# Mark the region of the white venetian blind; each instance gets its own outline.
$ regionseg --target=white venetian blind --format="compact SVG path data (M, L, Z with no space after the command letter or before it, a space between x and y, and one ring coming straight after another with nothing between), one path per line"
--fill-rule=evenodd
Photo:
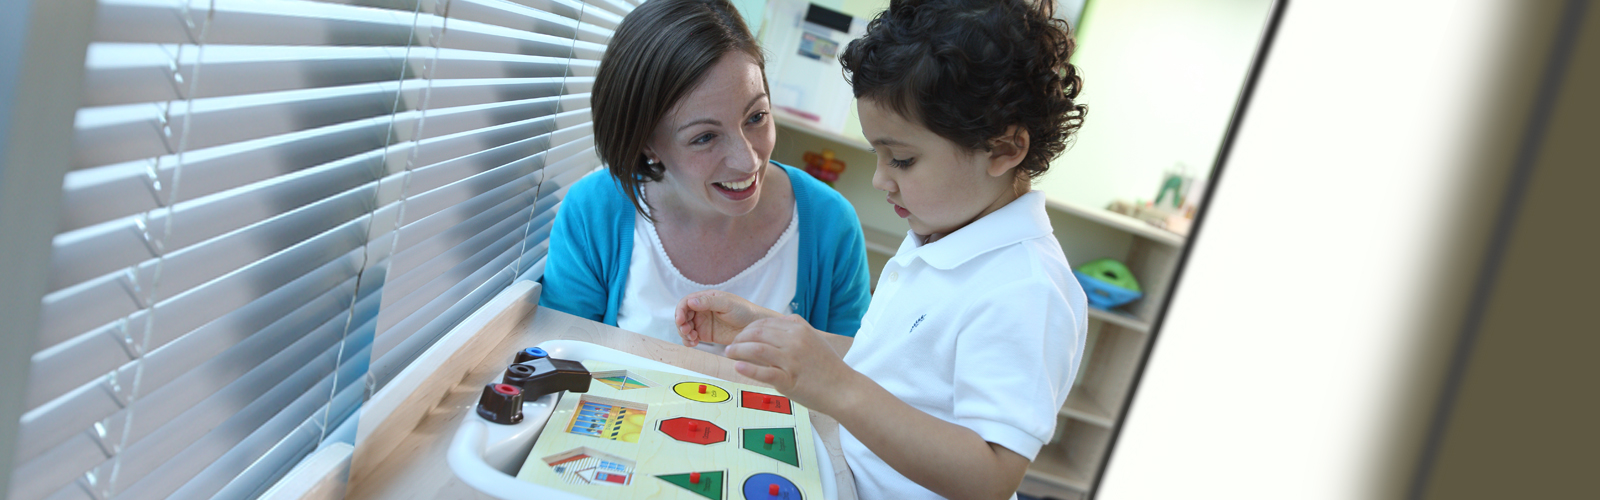
M588 92L609 35L635 2L621 0L99 0L74 142L73 170L65 178L61 216L31 369L10 499L247 498L257 495L321 443L351 439L356 408L459 320L516 278L540 274L552 217L567 186L600 165L593 148Z

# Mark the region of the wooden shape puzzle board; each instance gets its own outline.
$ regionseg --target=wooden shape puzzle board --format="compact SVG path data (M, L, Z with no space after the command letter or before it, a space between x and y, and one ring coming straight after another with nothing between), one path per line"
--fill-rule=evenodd
M599 383L590 383L589 393L564 393L517 477L523 480L601 500L670 499L695 500L822 500L821 471L808 411L770 389L596 361L582 361Z

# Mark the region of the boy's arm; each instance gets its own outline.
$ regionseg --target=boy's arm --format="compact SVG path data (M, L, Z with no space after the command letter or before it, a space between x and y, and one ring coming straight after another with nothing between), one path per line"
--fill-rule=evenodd
M822 333L810 327L798 316L754 321L727 347L726 356L739 361L734 368L741 374L769 384L797 402L832 416L893 469L920 485L946 498L1008 498L1017 490L1030 460L1004 447L988 442L967 427L947 422L912 407L848 365L822 340Z

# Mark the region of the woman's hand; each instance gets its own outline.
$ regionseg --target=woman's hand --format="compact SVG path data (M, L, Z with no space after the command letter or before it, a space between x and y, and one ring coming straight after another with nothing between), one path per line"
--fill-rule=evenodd
M760 319L782 317L780 313L757 305L739 296L725 292L713 290L689 294L680 300L675 309L675 323L685 346L694 347L701 341L728 345L747 326Z
M826 413L842 405L847 405L848 388L859 382L860 374L844 363L840 355L825 342L823 336L827 334L813 328L798 315L790 315L786 317L764 319L753 322L738 335L728 347L725 353L728 358L736 360L735 369L738 373L767 384L801 404Z

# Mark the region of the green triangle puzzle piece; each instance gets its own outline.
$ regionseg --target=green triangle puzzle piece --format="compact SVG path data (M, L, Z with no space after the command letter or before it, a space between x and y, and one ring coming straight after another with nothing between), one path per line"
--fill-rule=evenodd
M799 459L794 428L747 428L742 430L743 434L742 446L746 449L799 468ZM765 444L765 436L769 434L774 435L774 440L772 444Z
M656 477L712 500L723 500L723 490L724 471L710 471L708 472L700 472L700 482L696 483L691 483L691 473L657 475Z

